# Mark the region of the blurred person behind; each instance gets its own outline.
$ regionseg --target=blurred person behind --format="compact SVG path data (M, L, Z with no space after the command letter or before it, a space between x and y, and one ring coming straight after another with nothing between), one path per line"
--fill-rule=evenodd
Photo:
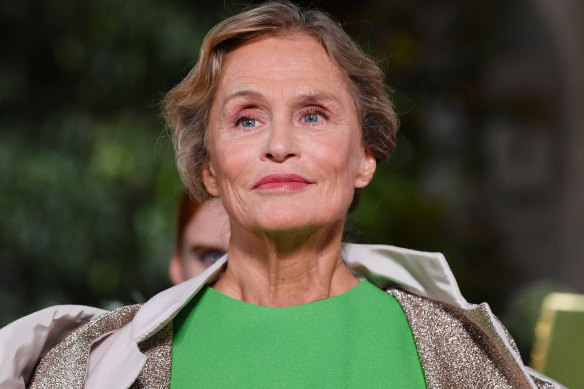
M191 199L187 194L183 194L178 210L175 247L169 265L169 276L172 283L176 285L199 274L215 262L227 252L230 233L228 217L219 199L213 199L200 203Z

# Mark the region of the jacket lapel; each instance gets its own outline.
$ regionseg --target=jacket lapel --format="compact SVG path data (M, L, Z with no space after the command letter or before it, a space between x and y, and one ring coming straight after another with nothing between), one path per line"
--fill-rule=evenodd
M198 276L164 291L156 295L143 305L134 317L131 323L118 332L101 358L87 378L86 387L90 389L113 388L129 388L136 380L147 364L147 357L141 349L152 338L164 329L168 332L172 327L168 325L178 313L196 294L205 284L216 277L221 271L227 260L226 255ZM171 341L172 335L171 329L167 337L163 338ZM164 343L160 338L154 344ZM170 354L170 347L167 352Z

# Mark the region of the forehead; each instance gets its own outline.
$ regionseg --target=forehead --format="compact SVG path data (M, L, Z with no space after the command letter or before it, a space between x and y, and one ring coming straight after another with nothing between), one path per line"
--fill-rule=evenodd
M270 35L264 36L248 41L226 55L219 81L218 94L232 92L252 86L265 88L276 87L290 89L298 89L304 92L325 89L348 92L347 86L343 73L332 61L326 51L316 39L305 34L293 34L288 36Z
M212 199L203 203L189 221L184 231L183 240L187 245L202 245L220 248L226 247L229 234L229 224L228 217L221 203L218 199Z

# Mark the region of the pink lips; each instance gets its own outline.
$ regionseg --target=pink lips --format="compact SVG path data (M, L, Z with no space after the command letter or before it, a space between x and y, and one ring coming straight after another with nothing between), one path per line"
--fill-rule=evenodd
M313 183L301 176L294 174L270 174L260 179L255 185L253 189L267 190L268 189L291 190L298 190L303 188Z

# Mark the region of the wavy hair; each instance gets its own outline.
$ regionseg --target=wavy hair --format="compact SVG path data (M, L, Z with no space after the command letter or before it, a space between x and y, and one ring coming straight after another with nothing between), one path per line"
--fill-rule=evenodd
M268 2L225 19L210 30L202 44L198 61L183 80L168 93L163 102L165 119L171 131L175 149L178 171L188 191L195 200L202 201L209 197L202 180L202 171L208 162L206 136L210 109L212 105L225 56L240 45L262 35L305 34L317 40L327 52L333 63L337 65L345 77L356 107L361 129L363 147L373 154L378 163L388 158L395 147L398 120L384 84L384 74L377 64L365 54L343 29L340 24L334 21L328 14L316 9L304 9L285 1L281 2Z

